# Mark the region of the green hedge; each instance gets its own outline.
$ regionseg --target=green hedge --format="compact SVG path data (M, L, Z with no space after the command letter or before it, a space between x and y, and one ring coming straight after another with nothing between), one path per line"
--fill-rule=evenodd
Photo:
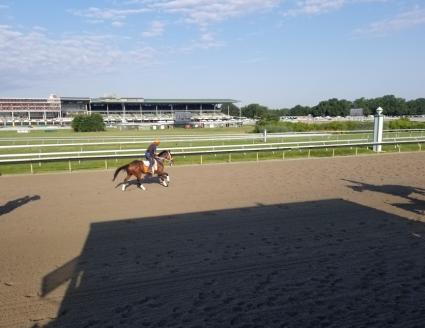
M105 131L106 127L102 117L100 114L94 113L96 114L86 115L78 115L73 119L72 123L72 127L75 132L92 132Z
M425 122L413 122L411 121L407 118L403 118L389 122L389 128L392 129L425 129Z
M266 129L269 133L280 132L296 132L319 131L333 131L356 130L364 130L373 129L373 122L365 122L343 121L337 121L326 123L321 123L317 124L315 123L287 122L265 121L261 121L256 124L254 132L259 133Z

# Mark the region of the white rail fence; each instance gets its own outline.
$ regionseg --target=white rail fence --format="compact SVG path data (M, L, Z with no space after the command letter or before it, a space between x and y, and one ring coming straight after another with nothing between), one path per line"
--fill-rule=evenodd
M244 144L217 145L207 146L191 146L166 148L177 154L199 152L209 152L207 151L217 152L228 149L233 150L248 151L251 149L258 150L256 149L272 150L283 147L300 148L301 146L316 145L322 145L328 147L341 144L350 146L354 144L371 142L369 138L365 138L360 139L332 140L300 141L280 143ZM51 152L41 153L42 152L0 154L0 159L15 158L22 158L31 159L35 158L39 160L47 156L57 156L66 157L72 155L85 157L88 155L117 155L127 154L130 156L139 156L145 152L144 148L131 148L133 149L95 150L88 150ZM420 142L425 139L425 138L413 137L402 137L398 138L385 138L384 141L391 141L398 142L405 141ZM80 146L93 145L91 144L63 144L59 145L53 145L56 146ZM5 147L8 148L37 148L38 146L25 146Z
M145 137L137 136L92 136L90 137L40 137L0 138L0 143L9 143L6 145L0 145L0 149L6 149L32 147L46 147L69 146L102 145L111 145L144 144L152 142L152 136ZM164 135L160 137L163 142L188 142L211 141L251 140L264 140L264 135L261 133L255 133L251 134L216 134L194 135ZM356 130L352 131L339 131L307 132L267 133L267 139L306 137L329 137L341 135L342 136L354 135L364 133L370 133L372 138L373 130ZM413 129L403 130L384 130L384 134L395 134L396 139L400 137L399 134L410 132L410 138L415 133L420 133L420 137L425 137L425 129Z
M425 143L425 138L416 138L413 140L389 140L378 143L356 139L350 141L342 140L341 143L329 143L325 141L311 142L277 143L249 145L202 146L192 147L179 147L169 148L174 157L199 155L200 159L199 163L203 164L203 156L215 154L228 154L228 161L232 162L232 154L237 153L256 153L256 160L259 161L259 153L264 152L282 152L282 159L285 159L285 152L295 150L308 150L307 157L310 157L311 151L318 149L332 149L332 157L335 157L335 149L340 148L350 148L355 150L357 156L359 148L370 147L377 145L394 145L401 153L401 145L414 144L418 144L418 150L422 151L423 144ZM144 149L131 149L127 150L105 150L77 152L61 152L39 153L17 154L6 154L0 155L0 165L19 164L30 164L31 173L34 173L33 166L34 163L51 162L68 162L69 171L72 171L72 162L78 161L99 160L104 160L105 164L105 169L108 169L108 160L114 159L135 158L140 158L144 152Z

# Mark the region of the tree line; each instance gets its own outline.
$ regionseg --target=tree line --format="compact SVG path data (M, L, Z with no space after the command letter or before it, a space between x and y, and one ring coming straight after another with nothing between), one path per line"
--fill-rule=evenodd
M282 116L305 116L310 115L317 117L332 116L330 117L340 116L344 117L350 115L350 110L362 108L364 116L375 114L376 108L383 107L383 114L389 116L400 116L425 115L425 98L420 98L413 100L406 101L404 98L396 97L393 95L386 95L382 97L368 99L364 98L360 98L353 101L342 99L333 98L328 100L322 101L314 107L298 105L291 108L271 109L265 106L258 104L250 104L240 108L233 104L225 104L222 108L222 112L226 114L228 113L233 116L241 116L249 118L262 119L277 119Z

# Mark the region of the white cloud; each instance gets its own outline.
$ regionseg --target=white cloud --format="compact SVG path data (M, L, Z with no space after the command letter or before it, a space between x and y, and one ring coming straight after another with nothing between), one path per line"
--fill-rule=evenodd
M95 7L88 8L84 10L74 11L70 11L75 15L87 18L92 23L110 22L114 26L122 26L128 16L149 12L177 16L179 20L199 27L200 33L200 37L197 41L192 41L189 46L183 47L184 51L188 51L192 49L199 48L204 49L223 46L223 43L216 40L214 33L208 30L212 24L235 17L254 13L256 14L276 8L284 0L218 0L214 1L208 0L131 0L120 4L133 9L112 9L108 8L102 9ZM165 22L155 21L150 27L150 29L142 33L142 37L149 38L159 36L163 34L165 26Z
M381 2L386 2L389 0L297 0L296 3L295 8L292 8L284 12L284 16L293 16L306 15L310 16L319 15L338 10L347 5L352 4L362 3Z
M207 25L214 22L225 20L229 18L243 15L264 10L268 10L278 6L281 0L221 0L217 1L203 0L161 0L145 4L150 8L164 11L170 13L178 13L183 15L186 21L200 25Z
M179 14L183 16L186 22L188 22L204 26L212 23L255 12L272 9L278 6L283 0L218 0L214 1L208 0L133 0L127 2L127 5L138 5L145 10L171 14Z
M216 39L216 37L214 33L204 29L201 30L201 35L199 41L193 46L200 48L207 49L211 48L215 48L224 46L224 44Z
M142 33L143 36L148 38L155 37L162 35L164 31L165 25L163 22L157 21L153 21L150 26L149 30Z
M189 45L184 46L177 49L175 50L178 52L188 53L191 52L196 49L206 49L217 48L225 46L225 45L226 44L221 41L217 40L217 39L214 33L203 27L201 27L200 32L200 37L196 40L192 40Z
M0 85L6 85L12 83L15 78L35 80L39 78L43 79L58 75L62 76L96 74L115 71L121 64L144 65L152 63L157 52L149 47L142 47L129 50L123 50L113 44L113 36L101 35L75 35L53 40L42 30L35 28L27 32L19 31L7 25L0 25L0 71Z
M370 36L375 37L382 36L386 36L394 32L413 28L418 26L425 25L425 8L415 8L415 9L401 13L391 18L375 22L364 28L359 29L354 32L355 35L360 36Z
M124 25L124 21L126 20L128 16L141 14L150 11L148 8L124 9L100 8L95 7L91 7L84 10L70 10L71 13L77 16L86 18L89 22L96 23L110 22L114 26L120 26Z
M124 26L124 22L120 21L114 21L110 24L113 26L118 27Z
M288 16L307 15L317 15L340 9L345 3L346 5L346 0L302 0L298 1L295 9L290 9L284 14Z

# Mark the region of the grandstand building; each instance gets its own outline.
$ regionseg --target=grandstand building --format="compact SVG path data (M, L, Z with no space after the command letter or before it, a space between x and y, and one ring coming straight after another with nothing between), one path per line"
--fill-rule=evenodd
M230 116L226 114L226 105L238 102L232 99L151 99L127 97L102 97L98 98L80 97L59 97L51 94L48 98L0 98L0 126L31 126L56 125L65 126L70 125L74 116L78 114L85 114L98 113L102 115L107 125L114 126L151 126L161 128L179 125L198 127L233 126L241 124L241 120Z

